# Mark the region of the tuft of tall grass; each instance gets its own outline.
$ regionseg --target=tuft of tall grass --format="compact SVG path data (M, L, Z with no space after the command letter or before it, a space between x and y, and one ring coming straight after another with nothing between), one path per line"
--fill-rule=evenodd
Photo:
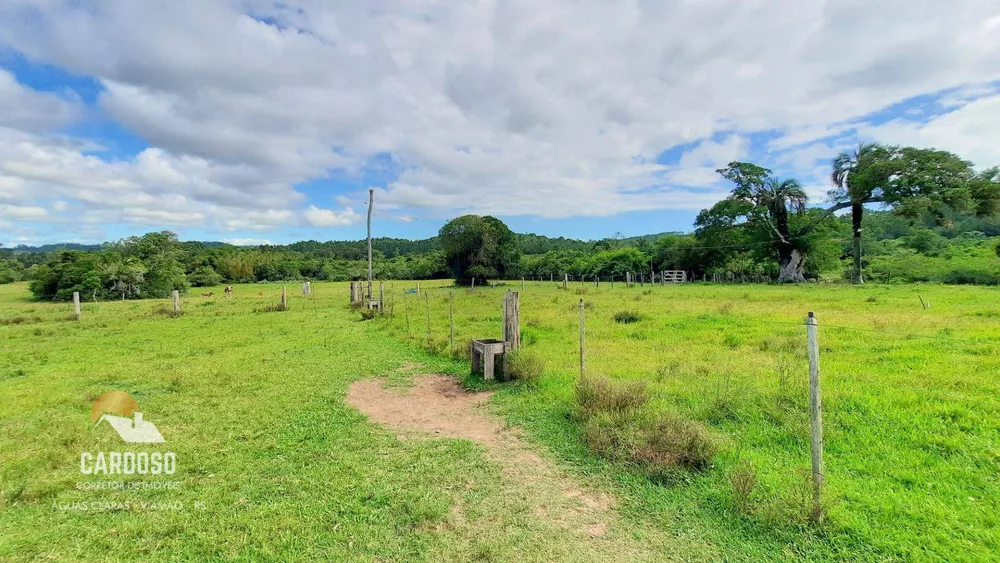
M527 385L533 387L539 383L544 367L544 362L539 355L522 349L509 352L505 355L504 362L505 374L509 377L523 382Z

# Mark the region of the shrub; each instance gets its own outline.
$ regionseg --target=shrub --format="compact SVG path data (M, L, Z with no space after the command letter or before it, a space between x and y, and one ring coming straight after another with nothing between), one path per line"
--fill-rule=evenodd
M676 415L670 415L665 417L659 417L655 422L644 427L642 431L642 443L636 453L636 457L654 470L678 466L693 469L703 469L709 466L718 449L704 424Z
M599 413L605 413L619 418L627 415L634 414L647 404L649 400L646 382L641 380L615 381L605 376L590 376L580 380L576 387L578 409L577 413L580 418L585 420Z
M538 355L524 350L516 350L506 354L505 360L505 374L514 379L522 381L527 385L532 386L537 385L540 380L542 371L544 370L544 363Z
M628 324L637 322L643 318L639 313L631 311L621 311L614 314L614 319L617 323L624 324Z
M374 318L377 313L377 309L361 309L360 312L361 320L370 320Z

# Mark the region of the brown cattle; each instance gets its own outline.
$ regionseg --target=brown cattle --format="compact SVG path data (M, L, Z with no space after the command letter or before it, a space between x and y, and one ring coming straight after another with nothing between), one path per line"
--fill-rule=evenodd
M213 296L213 292L203 292L201 295L204 297L211 297Z

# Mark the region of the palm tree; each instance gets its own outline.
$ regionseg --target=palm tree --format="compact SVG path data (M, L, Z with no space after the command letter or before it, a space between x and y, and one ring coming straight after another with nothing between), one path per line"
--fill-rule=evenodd
M767 209L766 220L779 239L777 244L780 270L778 282L798 282L805 281L802 268L805 257L796 246L790 231L789 213L800 214L804 212L808 198L798 181L793 179L780 179L769 176L757 192L758 203Z
M875 143L860 143L856 150L842 152L833 160L831 178L835 188L830 194L835 201L850 204L852 217L854 272L852 281L857 284L864 284L861 266L861 244L863 209L864 203L873 201L873 196L880 183L877 179L865 174L867 167L874 163L878 157L888 152L887 148Z

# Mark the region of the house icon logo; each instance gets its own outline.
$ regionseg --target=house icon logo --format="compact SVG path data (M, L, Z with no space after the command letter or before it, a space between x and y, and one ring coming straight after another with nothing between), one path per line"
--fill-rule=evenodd
M107 422L126 443L164 443L165 440L154 424L145 420L138 408L138 403L132 396L125 392L113 390L103 393L95 402L92 409L92 422L95 428L103 422Z

